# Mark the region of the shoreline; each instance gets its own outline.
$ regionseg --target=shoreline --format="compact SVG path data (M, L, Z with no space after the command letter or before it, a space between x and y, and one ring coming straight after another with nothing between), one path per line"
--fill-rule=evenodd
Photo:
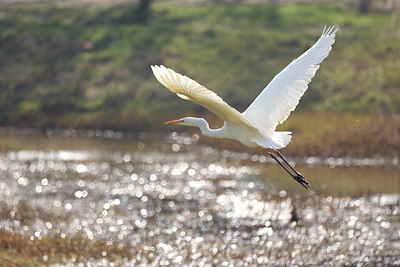
M15 150L4 144L1 139L10 137L21 138L33 136L40 136L47 139L61 138L70 139L87 139L97 141L114 141L116 142L126 140L166 140L166 142L179 142L178 139L182 139L188 137L196 141L193 141L201 146L209 146L221 150L230 151L233 153L243 153L243 160L251 162L269 162L269 157L265 156L262 149L253 149L245 147L237 142L226 140L217 140L201 136L193 131L186 132L184 131L157 131L153 132L135 131L121 131L109 129L85 129L59 128L53 129L0 127L0 152L10 151ZM323 166L332 168L341 167L345 168L349 167L364 168L372 167L396 169L400 168L399 157L384 157L380 155L373 155L369 157L364 157L344 155L340 156L324 155L305 155L288 152L295 150L290 148L290 143L288 147L283 149L283 153L291 160L295 161L298 165L305 165L311 168L315 168Z

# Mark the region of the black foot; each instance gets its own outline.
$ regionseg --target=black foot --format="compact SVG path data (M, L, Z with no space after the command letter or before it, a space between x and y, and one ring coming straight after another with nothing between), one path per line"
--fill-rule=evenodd
M299 173L297 173L297 176L292 176L294 180L295 180L303 186L304 188L309 189L310 189L310 185L305 179L303 175Z

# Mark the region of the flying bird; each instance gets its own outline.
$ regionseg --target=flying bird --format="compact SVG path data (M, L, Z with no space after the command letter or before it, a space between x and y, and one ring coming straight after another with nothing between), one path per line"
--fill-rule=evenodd
M218 129L210 129L209 125L206 120L202 118L186 117L164 123L198 127L203 135L219 138L224 138L237 140L244 145L252 148L259 147L267 149L268 153L290 176L308 190L310 185L301 173L295 170L278 150L287 146L292 137L290 131L276 131L277 125L283 123L298 104L300 99L307 89L309 83L319 68L319 64L327 57L335 41L335 35L338 29L335 25L324 29L320 38L312 47L292 62L278 74L271 81L243 113L232 107L215 93L191 79L163 66L150 66L157 80L164 86L185 100L189 100L206 108L225 121L224 126Z

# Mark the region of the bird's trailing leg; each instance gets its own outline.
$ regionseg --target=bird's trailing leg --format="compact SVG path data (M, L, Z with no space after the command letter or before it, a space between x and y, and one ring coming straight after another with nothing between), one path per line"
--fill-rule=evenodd
M289 163L278 150L270 149L271 150L267 153L290 175L290 176L299 183L305 188L308 189L310 188L310 184L305 180L304 176L300 173L293 167L289 164ZM276 157L275 152L283 161L295 174L292 174L283 164L283 163Z
M297 176L299 176L303 177L303 175L297 171L294 167L292 167L289 163L283 156L280 152L279 150L275 150L275 151L284 162L294 171Z

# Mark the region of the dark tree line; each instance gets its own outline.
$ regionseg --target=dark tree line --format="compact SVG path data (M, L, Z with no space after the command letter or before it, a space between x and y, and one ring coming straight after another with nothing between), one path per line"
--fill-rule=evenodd
M371 6L371 4L372 0L360 0L359 7L358 9L360 13L369 13Z
M149 17L150 13L150 8L151 0L140 0L136 11L137 21L140 23L146 23Z
M146 23L149 17L150 11L151 0L139 0L139 3L137 8L136 11L137 22L142 23ZM358 8L359 13L369 13L371 6L372 0L360 0ZM212 0L216 3L218 3L221 1L219 0Z

